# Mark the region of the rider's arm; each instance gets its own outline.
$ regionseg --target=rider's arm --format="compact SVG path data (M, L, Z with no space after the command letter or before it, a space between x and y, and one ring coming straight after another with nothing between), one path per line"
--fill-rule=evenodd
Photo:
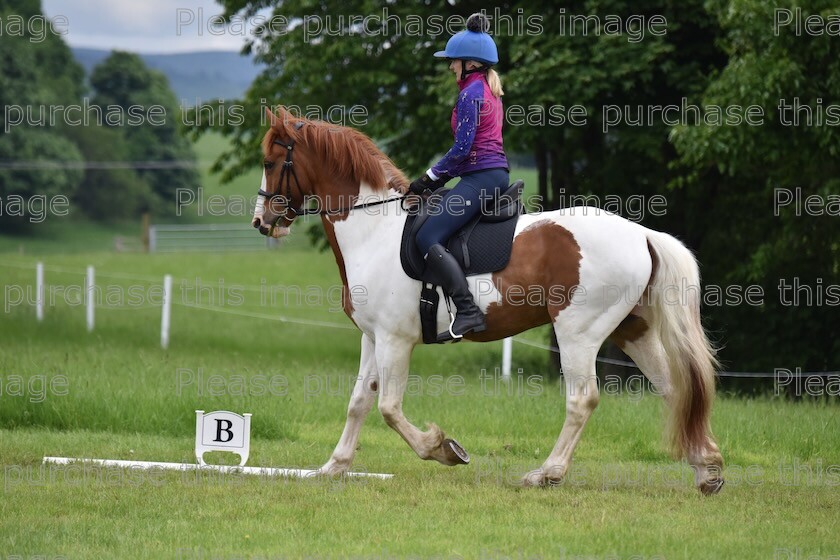
M472 147L476 134L479 116L479 108L481 101L480 95L476 95L474 88L466 88L460 92L457 104L457 123L455 131L455 141L453 145L440 161L427 171L428 176L434 180L441 178L450 178L457 175L456 169L468 156ZM477 92L483 92L480 88Z

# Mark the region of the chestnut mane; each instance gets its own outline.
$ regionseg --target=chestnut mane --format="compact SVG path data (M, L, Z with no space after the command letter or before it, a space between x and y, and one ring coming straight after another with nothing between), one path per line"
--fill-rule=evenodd
M332 173L340 177L365 183L375 190L384 190L389 187L401 192L407 192L409 181L405 175L374 143L368 136L355 129L322 121L316 121L294 116L281 105L275 114L276 118L267 132L262 143L264 153L269 153L275 139L291 139L315 151L319 159L327 163ZM304 126L297 128L291 125L303 121Z

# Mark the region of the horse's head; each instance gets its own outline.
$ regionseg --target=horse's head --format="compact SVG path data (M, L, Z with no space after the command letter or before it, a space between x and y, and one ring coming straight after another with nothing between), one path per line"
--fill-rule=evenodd
M252 223L262 234L277 237L288 235L291 224L298 215L349 209L359 200L363 183L374 193L379 192L383 195L390 189L405 193L409 181L366 135L354 129L325 122L294 117L281 106L276 114L266 109L270 124L262 144L264 163L263 177ZM314 210L308 207L313 198L316 202Z
M307 123L301 119L293 119L288 111L282 110L277 114L266 108L270 126L262 142L263 158L263 175L259 191L259 195L251 225L258 229L264 235L279 237L287 235L291 224L297 215L301 214L307 197L314 195L315 185L321 181L318 175L319 167L316 163L310 150L305 149L305 145L300 142L301 137L300 130Z

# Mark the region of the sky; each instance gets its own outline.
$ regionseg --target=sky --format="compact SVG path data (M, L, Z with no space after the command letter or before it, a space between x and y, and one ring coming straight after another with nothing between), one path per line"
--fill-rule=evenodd
M59 15L65 16L68 22L64 39L71 47L84 47L110 50L118 49L144 53L166 53L215 50L238 51L244 43L247 31L241 28L236 31L228 30L221 35L213 35L207 25L207 20L223 11L215 0L104 0L42 0L45 14L51 19Z

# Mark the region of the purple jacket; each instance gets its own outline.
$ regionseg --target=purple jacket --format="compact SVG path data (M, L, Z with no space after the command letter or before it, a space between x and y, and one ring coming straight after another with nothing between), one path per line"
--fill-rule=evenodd
M432 179L457 177L472 172L494 168L508 168L508 162L503 148L502 127L504 116L501 100L493 95L483 73L478 72L469 75L465 80L458 82L460 91L457 103L452 113L451 124L455 139L454 146L427 172Z

